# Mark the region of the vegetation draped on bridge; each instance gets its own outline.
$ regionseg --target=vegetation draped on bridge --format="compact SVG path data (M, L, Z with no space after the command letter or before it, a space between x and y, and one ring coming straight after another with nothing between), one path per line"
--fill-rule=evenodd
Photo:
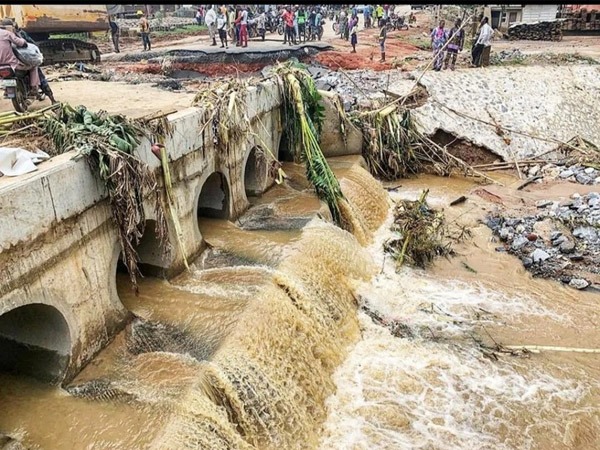
M304 162L306 167L306 175L308 180L313 186L318 197L326 202L336 224L342 228L349 230L350 226L344 218L339 205L344 199L339 182L330 167L320 147L319 138L324 118L324 108L321 102L321 97L309 73L296 63L291 62L284 64L280 64L275 68L274 72L282 88L283 95L284 117L283 132L290 147L293 151L296 162Z
M122 253L122 259L128 270L133 285L137 290L138 262L139 258L136 249L144 233L146 223L143 205L144 193L150 193L154 200L156 225L155 231L163 247L167 246L168 230L156 176L153 170L133 153L145 132L141 125L121 115L110 115L103 111L94 113L81 106L76 108L63 104L57 115L46 115L42 123L42 127L50 137L57 152L62 153L73 150L86 157L92 169L99 177L106 187L112 209L113 218L117 226Z
M127 267L133 286L137 291L137 278L139 274L137 247L144 233L146 223L143 205L144 195L150 194L154 202L156 225L155 232L164 249L168 250L168 233L161 195L162 190L158 188L155 172L133 153L140 142L141 137L149 132L142 122L131 120L122 115L109 115L106 111L92 112L81 106L74 108L69 105L58 103L42 110L26 114L12 113L6 117L6 124L10 123L11 127L0 132L4 145L13 142L20 147L24 136L31 140L41 140L52 156L73 150L87 158L92 170L100 179L106 187L112 211L113 218L118 230L123 262Z

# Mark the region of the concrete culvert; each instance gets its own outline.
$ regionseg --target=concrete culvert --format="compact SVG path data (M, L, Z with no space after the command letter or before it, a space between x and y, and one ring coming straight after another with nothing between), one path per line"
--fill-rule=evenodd
M54 384L58 384L63 380L69 361L71 346L70 330L65 318L56 308L43 304L29 304L12 310L0 316L0 371L27 375L42 381Z
M202 217L222 219L227 219L229 216L229 188L225 176L219 172L215 172L209 176L202 187L198 202L198 217Z
M253 147L248 156L245 167L244 180L245 192L248 197L260 195L263 191L264 182L267 176L267 160L261 148L259 147Z

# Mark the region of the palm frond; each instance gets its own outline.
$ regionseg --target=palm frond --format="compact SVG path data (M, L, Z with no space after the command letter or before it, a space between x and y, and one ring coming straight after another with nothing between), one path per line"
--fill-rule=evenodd
M336 224L345 229L350 229L350 224L344 218L340 208L340 203L344 198L339 182L330 167L320 147L319 138L325 116L321 97L312 79L307 71L291 63L279 65L274 72L282 89L284 116L284 134L294 153L294 160L305 164L307 178L314 188L317 195L320 199L326 202Z

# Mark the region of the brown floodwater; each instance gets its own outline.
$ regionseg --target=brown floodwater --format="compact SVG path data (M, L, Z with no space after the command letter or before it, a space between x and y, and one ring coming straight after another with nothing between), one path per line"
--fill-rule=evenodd
M600 448L600 355L569 352L544 352L523 357L498 354L498 361L484 357L477 342L600 348L598 296L573 290L553 281L532 278L512 255L496 252L491 232L479 221L502 202L505 208L524 209L530 201L549 198L558 199L591 189L568 183L550 186L534 185L522 191L514 191L519 181L511 175L494 173L505 186L477 185L472 179L425 176L392 184L403 186L388 195L365 171L339 160L334 165L348 203L342 208L355 236L316 217L302 229L244 230L240 222L200 218L199 227L210 248L193 263L192 270L170 280L143 278L138 297L130 290L127 276L119 273L117 279L121 301L135 318L66 388L48 387L28 378L0 374L0 433L19 439L28 449L85 449L367 449L417 448L428 449L587 449ZM399 269L382 253L382 243L389 237L390 209L393 199L416 198L424 187L430 189L429 202L445 209L448 219L469 226L474 237L456 247L457 256L438 260L431 270ZM271 207L278 218L327 216L327 211L305 188L299 168L287 164L285 173L296 178L286 185L276 186L252 204ZM401 321L415 332L412 338L397 338L355 308L358 297L386 317ZM457 207L448 207L450 201L464 194L469 199Z

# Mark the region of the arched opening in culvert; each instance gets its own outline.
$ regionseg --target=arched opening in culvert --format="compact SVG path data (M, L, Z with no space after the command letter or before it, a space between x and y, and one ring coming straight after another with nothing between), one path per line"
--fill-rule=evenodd
M266 157L263 150L259 147L253 147L250 152L246 161L244 176L244 186L247 197L259 196L263 191L268 169Z
M63 379L69 363L71 348L71 340L69 327L66 320L59 310L51 306L38 303L34 303L12 309L0 316L0 370L4 372L26 375L48 383L59 384Z
M170 266L170 253L161 243L161 237L157 234L156 225L156 221L152 219L148 219L145 223L144 233L136 246L134 242L134 248L138 256L137 266L139 273L137 274L138 284L141 278L149 276L156 277L165 277ZM119 294L125 288L129 290L132 286L128 269L123 258L123 252L119 243L117 244L119 253L116 267L117 293ZM164 239L168 239L167 235Z
M206 179L203 185L199 196L197 213L198 217L225 219L229 219L229 189L227 180L223 174L219 172L215 172Z

